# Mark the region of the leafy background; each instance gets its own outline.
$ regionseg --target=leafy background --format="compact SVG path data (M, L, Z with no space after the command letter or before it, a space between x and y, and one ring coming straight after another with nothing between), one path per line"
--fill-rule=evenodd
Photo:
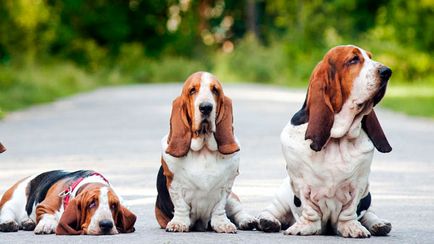
M434 117L434 0L426 0L260 0L84 0L0 0L0 115L32 104L52 101L57 98L107 85L160 82L181 82L191 73L198 70L206 70L214 73L225 82L252 82L269 83L287 86L306 86L310 73L315 65L329 48L342 44L354 44L371 51L376 59L390 66L394 73L383 106L415 115Z

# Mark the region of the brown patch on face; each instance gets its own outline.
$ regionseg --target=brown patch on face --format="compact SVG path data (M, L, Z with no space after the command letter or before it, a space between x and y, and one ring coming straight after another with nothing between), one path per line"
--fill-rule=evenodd
M4 193L0 201L0 209L2 208L5 203L9 201L12 197L12 196L16 189L19 185L21 183L29 177L27 177L21 180L16 183Z
M6 149L0 142L0 153L4 153L2 152L6 151Z
M355 80L359 74L364 64L364 59L359 49L352 46L339 46L330 50L323 59L320 64L327 67L322 67L318 70L321 72L326 72L330 79L322 79L322 82L325 82L326 90L330 100L334 113L338 113L341 109L343 104L349 97Z

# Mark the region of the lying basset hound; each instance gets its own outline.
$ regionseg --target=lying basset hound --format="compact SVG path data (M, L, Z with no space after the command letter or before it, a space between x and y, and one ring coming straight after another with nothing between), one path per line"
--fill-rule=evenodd
M161 165L157 179L157 186L158 194L155 209L156 218L160 226L170 232L186 232L191 230L202 231L206 230L210 227L215 231L221 233L235 233L237 228L245 230L254 228L257 222L255 218L246 213L242 208L238 198L231 190L235 179L239 173L240 147L233 130L232 102L223 92L222 86L215 76L206 72L198 72L191 75L185 82L182 90L182 94L173 101L170 122L170 131L162 140L162 152Z
M336 47L330 50L316 67L311 76L306 99L300 111L296 113L281 134L282 150L287 163L288 177L280 188L271 204L259 216L260 221L259 228L265 231L276 231L289 226L283 233L290 235L309 235L320 234L331 231L345 237L357 237L364 238L373 235L387 235L391 229L390 223L377 217L370 208L371 198L369 191L369 173L375 147L382 153L390 152L391 148L384 134L373 108L384 96L387 84L392 72L389 68L371 59L370 53L358 47L349 45Z
M30 231L34 230L34 234L48 234L55 233L59 235L69 235L88 234L93 235L126 233L133 232L136 216L122 205L120 198L115 192L107 180L99 173L86 170L71 172L56 170L25 178L18 182L5 192L0 202L0 232L14 232L20 229Z

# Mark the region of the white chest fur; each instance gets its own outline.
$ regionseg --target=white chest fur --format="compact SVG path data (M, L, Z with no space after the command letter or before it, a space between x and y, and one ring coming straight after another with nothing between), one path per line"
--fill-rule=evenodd
M310 149L311 140L304 140L305 134L307 128L307 124L294 126L290 123L284 129L281 134L282 149L287 163L287 169L291 182L292 189L297 196L305 198L308 204L316 207L321 213L322 221L335 220L346 204L353 200L358 201L367 193L369 172L374 150L374 146L363 130L360 133L357 138L352 138L345 136L339 139L331 139L321 151L317 152Z
M235 178L238 174L239 162L240 158L238 152L230 155L225 155L221 154L217 151L212 151L206 148L206 147L199 151L190 150L186 156L181 158L176 158L165 153L167 146L167 137L162 139L163 158L174 176L170 186L170 189L172 201L176 201L181 200L173 198L179 198L190 206L190 216L192 225L196 220L201 219L203 223L207 224L211 218L211 214L216 204L226 197L231 190ZM171 193L176 191L176 195Z

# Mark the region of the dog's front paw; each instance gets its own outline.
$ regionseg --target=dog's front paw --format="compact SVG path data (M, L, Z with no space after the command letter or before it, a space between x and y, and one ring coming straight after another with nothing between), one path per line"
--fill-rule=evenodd
M338 234L339 234L344 237L359 238L368 238L372 235L371 234L361 223L356 220L351 220L343 222L338 222L337 227Z
M237 229L235 225L228 220L214 225L212 225L212 229L213 228L215 232L220 233L236 233L237 231Z
M21 222L21 226L24 231L33 231L35 229L36 225L33 221L34 220L29 219L27 219Z
M254 228L258 228L258 219L250 215L248 215L243 218L242 219L238 224L238 228L241 230L253 230Z
M305 223L297 222L284 231L284 235L301 235L305 236L306 235L316 235L320 234L321 230L321 225L319 221L317 222L307 222Z
M3 232L17 232L19 229L19 225L13 220L9 220L11 221L6 221L0 224L0 231Z
M258 228L260 230L266 232L279 232L281 229L281 225L280 221L273 216L267 212L264 212L260 214L258 218L259 219Z
M39 222L34 229L34 233L37 234L50 234L54 233L58 223L54 218L47 217L43 217Z
M166 231L169 232L188 232L189 230L189 224L186 223L182 221L174 219L173 219L167 224L166 229Z
M369 228L369 232L374 236L386 236L391 231L392 227L391 223L385 220L380 220L380 221L374 224Z

